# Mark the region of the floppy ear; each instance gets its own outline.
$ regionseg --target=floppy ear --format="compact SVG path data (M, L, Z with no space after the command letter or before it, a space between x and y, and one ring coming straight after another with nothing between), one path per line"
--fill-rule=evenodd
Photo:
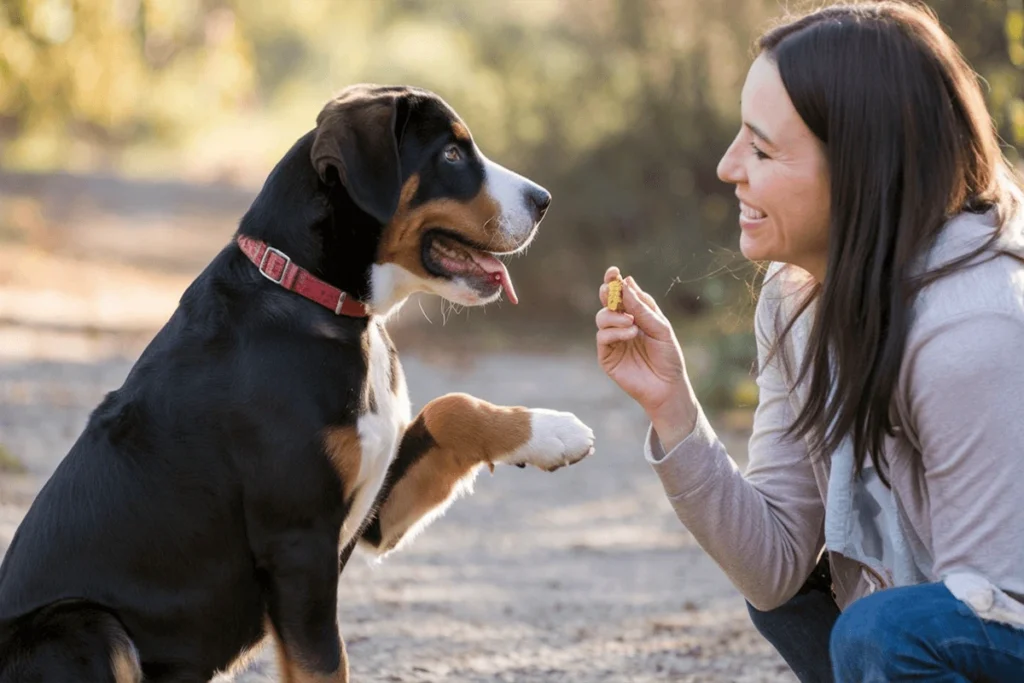
M387 223L396 211L400 193L401 173L395 129L399 96L393 93L375 95L366 88L352 88L327 104L317 117L317 129L311 152L311 160L320 178L326 183L330 182L328 170L332 167L336 170L341 181L358 207L382 223Z

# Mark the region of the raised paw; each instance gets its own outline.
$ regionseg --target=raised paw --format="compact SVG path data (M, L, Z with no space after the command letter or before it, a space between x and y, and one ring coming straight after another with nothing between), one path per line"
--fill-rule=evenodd
M567 465L576 463L594 451L594 435L592 430L571 413L542 409L530 409L531 433L528 441L513 452L502 458L502 462L522 467L532 465L546 471L553 471Z

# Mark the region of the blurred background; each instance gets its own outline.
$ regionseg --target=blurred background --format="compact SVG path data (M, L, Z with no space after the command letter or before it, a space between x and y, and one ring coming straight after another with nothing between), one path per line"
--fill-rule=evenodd
M38 353L56 334L87 330L97 343L148 334L166 318L184 285L224 243L275 161L307 129L332 93L353 82L409 83L435 90L459 111L488 155L549 187L556 198L529 257L510 264L523 305L450 313L433 300L406 307L400 325L430 325L431 340L445 334L476 349L589 343L601 274L616 263L654 293L679 327L681 338L705 351L693 365L706 403L723 406L750 398L745 387L753 352L749 334L754 270L739 256L733 190L716 179L715 165L738 127L738 100L754 37L787 7L796 11L807 5L769 0L522 0L501 3L472 0L302 0L4 0L0 14L0 241L7 256L0 267L0 340L13 348L15 327L27 353ZM1024 136L1024 18L1021 0L941 0L930 3L985 81L990 106L1009 155L1017 160Z
M597 431L598 453L563 474L506 473L489 481L386 567L390 582L350 568L342 615L354 664L357 680L684 680L791 681L777 656L753 633L736 592L679 525L638 450L647 425L641 413L596 367L593 344L596 292L606 266L617 264L656 296L676 327L698 395L735 459L743 465L754 392L751 322L757 273L738 253L737 209L732 188L716 179L716 164L739 127L739 97L755 37L788 9L801 11L808 3L772 0L0 0L0 554L44 479L64 456L103 394L119 386L134 360L174 309L184 288L227 241L269 171L336 91L354 82L409 83L436 91L462 115L485 154L550 188L555 200L528 255L508 264L522 303L455 311L430 298L411 302L390 326L406 365L415 408L444 391L468 390L490 400L572 410ZM1024 144L1024 0L936 0L930 4L979 74L1007 155L1019 164ZM261 659L245 681L272 681L272 664ZM408 609L427 627L409 632ZM431 669L442 647L448 669Z

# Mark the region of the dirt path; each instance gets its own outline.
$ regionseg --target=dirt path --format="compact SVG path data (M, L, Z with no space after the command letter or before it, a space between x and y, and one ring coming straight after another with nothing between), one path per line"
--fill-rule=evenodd
M458 364L428 364L408 352L403 356L415 407L444 391L467 391L492 401L571 410L596 429L598 453L576 466L553 474L504 467L478 478L474 495L460 500L408 547L376 565L355 556L340 583L340 622L348 645L354 681L537 681L794 681L749 625L739 596L676 520L653 473L643 461L639 448L645 427L641 414L617 393L588 356L488 356ZM34 491L77 436L90 410L106 391L118 386L131 365L127 361L39 363L19 361L0 364L0 440L27 463L31 476L0 476L0 548L5 547ZM247 670L234 676L239 683L277 681L271 648L266 648ZM735 452L742 452L742 439L736 438Z

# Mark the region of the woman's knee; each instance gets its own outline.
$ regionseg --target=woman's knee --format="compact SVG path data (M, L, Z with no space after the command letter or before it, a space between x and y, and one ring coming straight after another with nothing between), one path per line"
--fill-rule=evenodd
M778 616L771 611L760 611L748 602L746 602L746 607L751 621L758 632L765 636L773 630L773 624L777 622Z
M780 607L767 611L759 611L748 603L747 607L752 622L761 635L775 648L801 681L831 681L831 666L828 656L829 633L840 612L829 594L815 589L800 593Z
M868 596L854 602L842 612L833 629L830 640L830 646L833 656L851 651L863 653L866 648L880 647L893 639L892 626L896 622L890 622L887 618L889 600L884 592Z
M772 610L762 611L754 607L748 601L746 604L749 616L756 629L764 636L770 640L781 633L788 632L798 632L802 638L809 633L829 633L833 624L839 615L839 610L829 594L818 590L807 590L800 593L784 604Z
M926 658L927 642L921 627L933 614L926 608L931 605L931 587L921 587L883 590L854 602L841 614L832 631L829 648L831 658L836 670L860 676L849 680L886 680L882 677L896 662L915 661Z

